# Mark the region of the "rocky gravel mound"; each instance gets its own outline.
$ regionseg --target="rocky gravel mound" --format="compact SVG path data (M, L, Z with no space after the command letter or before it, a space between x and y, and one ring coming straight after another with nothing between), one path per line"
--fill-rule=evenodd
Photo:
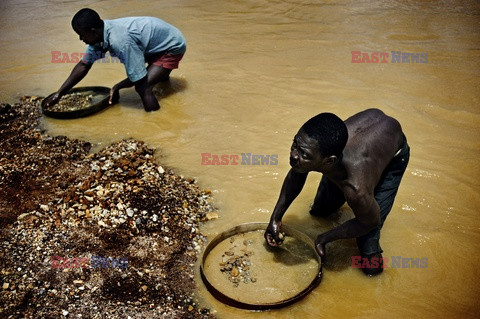
M13 106L2 104L0 108L0 237L0 317L8 318L212 318L208 310L198 305L193 294L195 287L194 268L198 253L206 240L198 228L212 209L208 191L201 191L194 180L184 178L157 164L154 157L154 150L140 141L124 140L109 146L96 153L90 153L90 143L61 136L51 137L41 130L40 98L25 97Z

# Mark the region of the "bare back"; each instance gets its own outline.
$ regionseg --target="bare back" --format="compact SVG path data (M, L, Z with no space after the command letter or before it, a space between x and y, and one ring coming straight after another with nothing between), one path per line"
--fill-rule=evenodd
M380 110L376 109L369 109L356 114L345 121L349 135L348 141L343 153L343 161L348 173L348 180L346 182L358 190L364 190L373 191L383 171L401 147L403 142L403 134L402 129L398 121L393 118L386 115Z

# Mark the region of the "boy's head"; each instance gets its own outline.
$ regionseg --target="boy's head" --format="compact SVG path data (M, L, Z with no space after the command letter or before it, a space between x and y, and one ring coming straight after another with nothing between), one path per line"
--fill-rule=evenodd
M78 11L74 16L71 23L74 30L79 35L81 40L88 44L92 45L99 42L103 41L103 33L104 23L98 14L98 13L93 10L88 8L85 8Z
M345 123L338 117L331 113L321 113L307 121L300 129L295 137L291 148L290 163L293 169L298 172L323 171L330 167L342 158L342 153L348 139L348 132Z

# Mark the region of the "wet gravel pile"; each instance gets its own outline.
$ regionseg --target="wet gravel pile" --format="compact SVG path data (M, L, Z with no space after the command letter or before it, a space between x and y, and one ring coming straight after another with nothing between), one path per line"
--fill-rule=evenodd
M157 164L154 159L154 150L139 141L125 140L109 146L96 153L89 153L91 146L88 142L72 140L62 136L50 137L38 127L41 120L40 99L26 97L13 106L0 105L0 305L0 317L5 318L110 318L212 318L208 310L200 307L194 297L194 268L197 255L206 240L198 228L200 223L216 213L211 212L209 192L200 190L194 180L186 179Z

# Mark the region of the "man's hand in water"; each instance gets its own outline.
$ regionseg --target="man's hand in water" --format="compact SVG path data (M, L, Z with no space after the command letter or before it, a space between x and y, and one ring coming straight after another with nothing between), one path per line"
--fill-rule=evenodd
M109 104L114 104L118 102L119 100L119 90L117 86L116 85L112 87L110 91Z
M55 94L48 98L45 104L46 107L50 107L54 105L59 101L61 97L59 93L55 93Z
M268 245L271 246L275 247L281 245L284 239L284 234L280 232L281 228L281 221L277 222L271 220L264 235Z

